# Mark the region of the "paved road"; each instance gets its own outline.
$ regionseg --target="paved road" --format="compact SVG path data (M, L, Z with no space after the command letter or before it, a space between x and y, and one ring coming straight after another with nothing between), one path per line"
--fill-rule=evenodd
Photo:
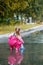
M27 36L31 33L34 33L32 32L43 30L43 25L39 25L41 26L38 26L28 29L21 31L21 35L22 37ZM8 36L13 34L13 31L12 33L2 34L0 34L0 43L7 43Z

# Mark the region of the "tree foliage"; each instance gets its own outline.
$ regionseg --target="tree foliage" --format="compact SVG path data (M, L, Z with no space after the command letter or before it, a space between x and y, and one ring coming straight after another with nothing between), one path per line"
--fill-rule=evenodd
M16 13L18 17L19 12L21 15L24 14L29 17L30 16L32 16L34 18L35 17L39 17L40 18L43 14L43 0L0 0L0 13L2 17L5 13L5 16L11 17L12 18L15 12Z

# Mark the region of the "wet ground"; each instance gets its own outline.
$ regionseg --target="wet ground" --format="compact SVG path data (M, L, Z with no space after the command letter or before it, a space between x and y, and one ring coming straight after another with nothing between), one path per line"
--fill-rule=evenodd
M21 64L22 65L43 65L43 31L39 32L36 32L31 34L26 37L24 37L25 44L24 42L24 44L25 48L23 56L24 58ZM8 65L8 61L9 51L9 47L7 43L2 43L4 44L0 44L0 65Z

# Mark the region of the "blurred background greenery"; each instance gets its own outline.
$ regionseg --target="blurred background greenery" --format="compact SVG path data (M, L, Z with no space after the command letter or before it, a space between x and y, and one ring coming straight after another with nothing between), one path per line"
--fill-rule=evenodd
M19 22L23 22L23 17L25 20L28 19L30 17L32 17L33 22L37 22L37 20L39 24L39 20L41 23L43 20L43 0L0 0L0 24L5 24L10 25L8 24L13 24L13 25ZM28 20L28 22L29 22L29 21Z

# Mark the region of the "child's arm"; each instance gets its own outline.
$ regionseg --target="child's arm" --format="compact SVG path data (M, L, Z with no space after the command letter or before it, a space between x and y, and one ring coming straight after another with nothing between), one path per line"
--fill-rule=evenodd
M18 38L23 44L24 42L21 36L18 36Z

